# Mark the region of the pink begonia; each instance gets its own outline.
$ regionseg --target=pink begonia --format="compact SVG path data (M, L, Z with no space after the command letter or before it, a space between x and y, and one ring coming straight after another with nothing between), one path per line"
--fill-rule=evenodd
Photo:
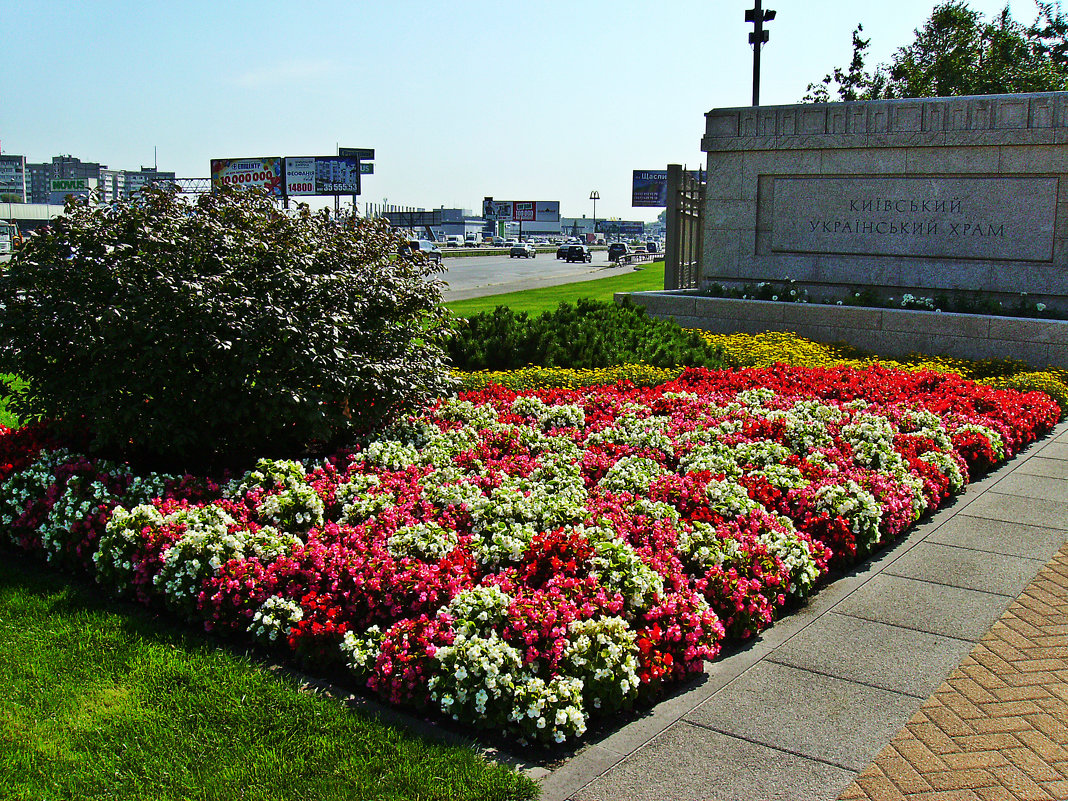
M567 737L583 731L586 716L610 714L631 698L630 690L589 696L566 670L595 670L574 660L594 659L599 669L623 671L589 684L638 681L640 694L649 698L717 656L725 637L751 637L815 588L826 573L902 536L921 514L931 513L976 475L1052 428L1061 411L1045 395L990 389L950 375L871 369L778 367L719 372L694 369L660 387L619 386L515 392L498 386L438 402L372 443L307 466L281 465L293 497L321 516L275 536L273 526L294 522L284 515L261 520L259 511L279 487L245 483L239 497L226 497L231 477L166 476L150 505L132 493L131 470L57 450L60 443L41 429L0 430L0 538L90 570L104 587L162 607L170 590L156 581L168 553L183 554L196 543L179 512L214 506L227 515L227 549L197 554L195 612L205 626L243 635L272 609L289 610L274 645L310 665L328 667L351 657L368 689L395 703L423 707L445 650L455 673L444 685L466 694L465 676L484 676L489 667L462 664L463 655L501 646L494 665L511 665L490 694L437 701L474 726L492 720L519 736L539 736L513 702L552 709L537 693L567 686ZM452 647L459 624L448 610L457 598L485 630L467 651ZM576 631L603 631L612 654L595 655L588 640L574 649ZM152 522L106 531L111 519ZM531 483L538 475L554 489L547 493ZM209 562L213 552L239 556ZM437 435L440 448L419 448Z

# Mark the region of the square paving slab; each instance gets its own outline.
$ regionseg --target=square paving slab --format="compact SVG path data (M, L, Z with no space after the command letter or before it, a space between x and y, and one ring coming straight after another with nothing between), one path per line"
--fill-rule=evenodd
M998 619L1011 600L1008 596L966 589L890 575L884 573L875 576L835 607L835 612L949 637L976 640Z
M610 780L598 779L573 796L576 801L791 801L828 801L835 798L853 780L853 772L682 722L612 769Z
M769 657L771 661L921 698L927 698L973 647L972 641L951 638L838 614L831 613L822 617L818 626L810 626L781 646Z
M752 668L685 717L687 721L747 740L853 770L864 768L891 737L913 714L918 700L914 697L783 665L763 661Z
M886 574L895 575L957 587L1015 597L1033 578L1046 562L1035 559L992 554L984 551L924 542L916 545L885 569Z
M967 514L958 514L948 519L927 537L927 542L985 551L995 554L1026 557L1049 560L1065 540L1065 533L1061 530L972 516Z
M1068 500L1062 491L1050 499L1026 497L1015 494L1006 494L999 491L1000 486L979 496L967 506L967 513L972 516L985 517L1015 523L1020 523L1063 530L1068 529Z

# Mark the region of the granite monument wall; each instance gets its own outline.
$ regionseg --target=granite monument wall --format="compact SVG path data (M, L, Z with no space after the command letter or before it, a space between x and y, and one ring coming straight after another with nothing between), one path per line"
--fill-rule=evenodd
M832 298L854 288L872 288L889 297L909 292L924 296L982 291L1014 305L1025 292L1030 300L1068 311L1068 92L718 109L708 112L702 146L708 157L701 286L717 283L729 286L793 278L816 295Z

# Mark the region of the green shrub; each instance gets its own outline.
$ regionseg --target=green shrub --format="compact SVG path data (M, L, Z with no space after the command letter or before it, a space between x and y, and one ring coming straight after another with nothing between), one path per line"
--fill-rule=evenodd
M699 332L685 331L674 321L651 318L641 308L626 301L622 304L579 299L574 305L561 303L557 310L533 317L499 306L492 312L481 313L468 319L448 346L453 366L462 371L511 370L530 365L576 369L598 368L640 362L659 367L686 366L725 367L721 352L708 346Z
M42 416L89 428L97 448L186 461L302 452L312 442L323 443L448 390L443 344L451 326L428 262L394 258L401 240L379 221L333 219L325 212L281 213L266 196L248 191L229 191L189 201L171 192L152 189L133 200L101 208L74 201L48 229L32 237L10 264L0 286L0 369L23 376L29 383L14 395L9 406L25 420Z

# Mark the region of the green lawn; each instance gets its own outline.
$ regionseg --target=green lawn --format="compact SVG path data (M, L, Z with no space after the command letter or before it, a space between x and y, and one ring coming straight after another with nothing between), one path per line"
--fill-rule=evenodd
M645 266L640 270L592 280L450 302L444 304L457 316L465 317L492 310L498 306L506 306L517 312L538 314L556 309L560 303L573 303L582 297L611 302L614 293L662 290L664 285L664 261L657 261Z
M485 762L474 751L428 742L345 708L340 702L299 690L294 679L269 673L249 657L218 646L198 632L185 632L141 609L102 601L94 588L42 568L20 555L0 552L0 798L5 799L357 799L525 799L537 797L537 784L503 767Z

